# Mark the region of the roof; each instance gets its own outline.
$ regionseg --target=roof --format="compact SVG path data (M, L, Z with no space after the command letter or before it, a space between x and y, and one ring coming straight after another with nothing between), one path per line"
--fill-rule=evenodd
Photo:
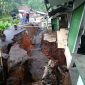
M31 8L27 6L21 6L17 8L19 9L17 10L29 11L30 11Z
M47 14L45 12L37 11L37 13L45 15Z
M46 6L48 13L50 17L55 15L59 15L58 16L66 13L66 14L73 11L75 9L83 3L85 2L85 0L44 0L44 2ZM73 5L74 5L74 6L73 7Z
M61 14L66 12L66 13L73 8L73 0L43 0L46 2L44 2L46 6L49 16L54 16L56 13Z

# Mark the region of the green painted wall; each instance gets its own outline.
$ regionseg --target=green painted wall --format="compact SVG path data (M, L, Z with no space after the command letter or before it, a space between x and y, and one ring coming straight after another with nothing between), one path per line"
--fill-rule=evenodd
M83 11L84 9L84 4L81 5L76 9L73 11L71 22L69 34L68 39L68 46L71 52L72 53L73 53L75 45L78 35L81 23Z

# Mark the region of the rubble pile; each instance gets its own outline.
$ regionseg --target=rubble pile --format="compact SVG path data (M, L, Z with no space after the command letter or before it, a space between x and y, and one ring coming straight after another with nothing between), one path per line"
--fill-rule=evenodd
M21 38L19 41L20 47L27 51L28 55L31 56L31 50L33 47L32 42L29 36L27 36L29 35L25 33Z
M72 85L68 82L70 82L70 78L68 69L67 68L66 59L64 53L64 49L63 48L59 48L57 47L57 43L55 42L51 42L44 40L42 46L42 52L48 57L49 61L50 61L52 62L48 63L47 67L50 67L47 69L48 70L44 72L44 78L43 79L44 83L47 83L47 81L51 81L50 85ZM51 84L52 82L52 78L56 78L54 80L58 81L57 82L56 84ZM51 77L50 79L49 72L49 70L50 72L51 70L50 75L55 75L55 77Z
M33 84L39 83L39 84L41 83L42 85L42 82L38 83L40 82L31 83L36 80L37 81L41 79L43 74L45 64L47 63L47 59L46 57L42 57L44 56L41 51L37 51L37 49L36 52L32 49L34 48L36 49L36 46L35 48L32 42L32 38L34 38L34 44L39 44L40 46L41 42L42 35L44 31L40 29L37 30L37 32L35 32L35 28L33 26L32 28L34 29L29 28L29 31L23 31L15 35L13 39L12 38L13 42L10 43L5 46L4 45L3 53L9 54L8 55L7 59L5 63L6 63L7 67L5 67L6 73L6 81L4 81L8 84L6 85L17 85L26 84L30 85L30 83ZM39 74L37 76L37 74L39 70ZM32 34L30 34L31 32L32 31ZM32 52L33 50L33 54ZM5 52L6 51L8 52Z
M28 56L26 51L24 49L20 48L19 44L17 43L15 43L11 48L9 53L9 57L7 63L8 61L8 77L7 81L8 85L10 85L8 84L13 85L20 85L27 81L32 80L32 76L30 72L30 70L32 59ZM13 83L11 84L9 83Z
M58 60L59 64L61 65L65 64L63 65L66 65L66 59L64 53L64 49L60 48L57 48L57 46L56 42L53 42L43 41L42 48L42 52L50 59L54 60ZM61 61L61 59L62 59L62 60Z
M30 64L32 63L28 62L31 60L27 60L22 63L17 63L16 65L9 69L8 74L7 84L10 85L21 85L32 81L32 76L30 72Z
M7 84L8 85L71 85L70 81L69 70L67 68L66 58L64 54L64 48L58 48L57 38L56 33L51 33L50 30L47 34L47 31L37 27L31 24L28 25L30 26L25 27L26 29L15 35L12 42L7 45L5 45L2 49L3 53L7 53L6 54L7 57L2 57L4 58L3 60L4 72L6 76L4 77L6 78L5 80ZM36 46L40 47L40 50L36 48L38 47Z

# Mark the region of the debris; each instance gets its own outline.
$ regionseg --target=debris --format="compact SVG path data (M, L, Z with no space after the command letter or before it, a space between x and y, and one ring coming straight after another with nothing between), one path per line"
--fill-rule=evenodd
M53 85L71 85L70 76L69 72L65 66L61 67L63 66L58 66L57 64L55 68L54 69L55 63L53 60L49 60L47 65L45 67L44 73L42 79L43 84L48 85L46 84Z
M34 36L37 32L38 28L34 27L34 25L33 24L29 24L27 28L26 26L26 29L28 33L29 38L32 40ZM30 27L29 28L29 26L30 26Z
M52 71L53 71L52 67L51 66L52 62L53 64L52 60L49 60L47 66L45 66L44 75L43 73L42 81L44 85L58 85L58 83L56 77Z
M15 65L15 66L10 69L8 73L9 73L8 82L8 85L9 85L9 84L12 85L20 85L29 81L30 83L32 80L32 74L30 72L30 67L29 60L25 61L23 64L19 64L21 63ZM10 83L11 83L12 84L10 84Z
M30 70L32 74L33 78L34 80L35 78L35 81L41 80L43 75L44 67L47 63L48 61L48 60L45 56L44 54L43 56L43 53L41 51L37 50L33 52L32 56L33 60L31 69Z
M54 60L58 60L60 66L61 65L66 65L66 59L64 53L64 49L62 48L57 48L57 46L56 42L49 42L44 40L42 46L42 52L50 59ZM62 59L62 60L61 61L61 59Z
M64 49L62 48L58 48L57 43L55 42L51 42L44 40L43 39L42 48L42 52L48 57L49 61L47 66L45 66L44 75L43 73L42 81L45 82L43 83L47 85L49 82L49 85L71 85L70 80L69 72L67 68L66 59L65 55L64 54ZM56 83L55 81L56 79Z
M25 33L22 37L19 42L20 43L20 47L24 49L26 52L27 50L28 55L31 56L31 50L33 47L32 42L29 36Z
M23 49L22 50L19 46L19 44L15 43L11 48L10 52L9 52L8 65L9 69L10 68L16 64L20 62L22 62L28 59L30 57L26 54L28 53Z

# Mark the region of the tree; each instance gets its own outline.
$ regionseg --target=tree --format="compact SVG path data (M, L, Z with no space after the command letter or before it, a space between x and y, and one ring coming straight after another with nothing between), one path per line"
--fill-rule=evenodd
M35 10L42 11L46 11L45 6L43 0L0 0L0 14L9 14L11 10L12 10L19 7L20 6L24 5L23 4L30 7Z
M28 0L28 1L27 5L31 7L35 10L42 11L46 11L46 10L43 0Z

